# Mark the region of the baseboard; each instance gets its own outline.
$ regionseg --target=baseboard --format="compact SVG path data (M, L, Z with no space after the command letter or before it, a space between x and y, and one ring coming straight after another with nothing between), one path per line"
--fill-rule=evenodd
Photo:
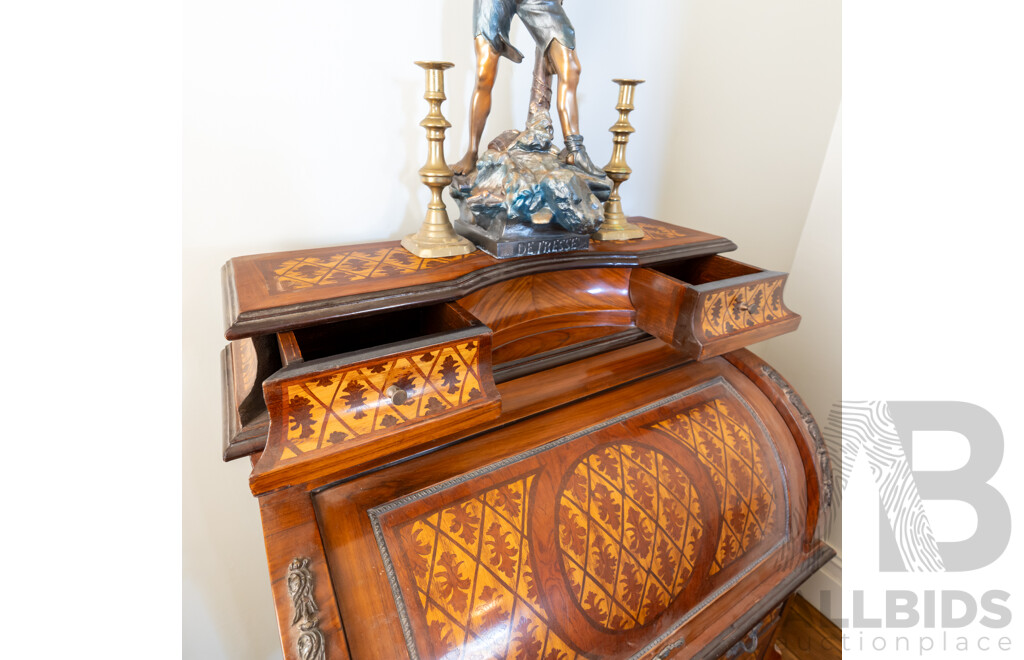
M814 574L798 589L798 593L804 597L812 606L834 622L838 623L842 616L842 558L837 549L837 555Z

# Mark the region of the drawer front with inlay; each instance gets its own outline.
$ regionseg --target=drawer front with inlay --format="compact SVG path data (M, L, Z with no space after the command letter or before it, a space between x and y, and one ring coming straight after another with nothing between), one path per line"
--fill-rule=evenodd
M371 454L426 442L439 435L437 428L453 431L499 415L500 402L490 369L490 330L478 323L438 334L433 340L424 340L289 364L264 383L264 394L272 422L266 446L251 480L254 488L271 488L271 475L301 463L331 455L336 461L343 454L351 465L361 464Z
M584 429L434 484L382 475L379 483L356 495L345 487L327 489L314 498L341 609L362 612L360 621L391 622L386 626L357 623L346 632L360 657L380 657L401 643L410 658L485 657L534 657L541 648L559 658L651 658L672 642L685 638L691 621L696 632L718 624L712 615L695 620L696 613L728 605L718 597L736 583L760 584L769 561L781 561L793 535L787 467L773 434L780 429L771 411L751 404L730 382L735 373L726 367L723 374L630 412L613 416ZM346 527L368 517L373 530L373 545L352 544L356 532ZM350 599L351 589L374 591L372 599ZM478 441L500 449L504 441L483 436ZM745 590L732 587L730 598L740 598ZM392 500L386 493L412 490Z
M760 270L720 256L715 256L649 269L634 269L630 279L630 297L637 310L637 325L695 359L705 359L726 353L759 341L795 330L801 317L787 308L783 301L783 290L787 277L785 273Z

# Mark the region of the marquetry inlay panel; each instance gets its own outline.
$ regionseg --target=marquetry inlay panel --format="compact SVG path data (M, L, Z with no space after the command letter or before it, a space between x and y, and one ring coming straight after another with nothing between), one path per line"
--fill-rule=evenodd
M764 451L751 429L733 410L733 405L721 399L716 399L654 424L652 428L665 433L697 453L701 462L709 469L719 501L723 519L712 574L723 568L743 555L748 549L770 533L775 522L776 496L772 478L769 474Z
M598 448L579 460L568 476L559 504L559 532L564 572L572 593L592 623L611 630L622 630L636 627L659 615L682 590L693 571L697 543L704 532L699 498L684 470L663 452L633 443L618 443Z
M769 444L764 425L723 379L493 464L369 510L412 658L573 658L577 657L640 658L663 642L713 590L751 570L787 537L781 463Z
M425 515L400 530L399 537L405 545L416 587L417 606L425 619L431 645L437 657L468 658L577 658L576 653L550 628L548 615L540 601L530 559L531 541L525 519L534 478L530 476L482 492Z
M700 318L700 329L706 338L725 336L760 325L770 323L793 315L783 304L784 278L778 278L749 285L725 289L709 294L703 301Z
M339 444L376 433L389 431L417 420L467 405L483 398L479 367L479 341L471 342L452 344L377 362L320 374L308 380L290 381L283 387L288 425L281 458L286 460L327 446ZM408 397L401 405L388 397L387 392L393 385L401 388Z
M268 281L272 292L285 292L314 287L337 285L365 280L399 276L437 268L464 259L466 255L443 258L428 259L417 257L401 246L372 249L340 249L334 254L302 256L286 260L274 266Z
M640 227L644 232L644 238L638 240L664 240L680 238L687 236L687 232L679 227L662 223L657 223L647 222L640 220L630 220L634 224Z

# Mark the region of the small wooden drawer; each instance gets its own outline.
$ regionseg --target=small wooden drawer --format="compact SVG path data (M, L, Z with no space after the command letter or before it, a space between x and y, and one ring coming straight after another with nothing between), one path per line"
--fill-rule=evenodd
M229 461L262 449L265 443L269 426L269 417L263 397L262 382L282 366L276 341L273 336L258 336L233 341L222 351L223 415L223 459Z
M783 301L783 290L788 274L780 272L766 271L720 256L713 256L654 267L633 270L630 279L630 298L637 311L637 326L673 346L690 358L702 360L729 352L756 342L790 332L797 328L801 317L787 308Z
M365 333L352 321L281 334L281 354L286 366L264 382L264 393L271 421L268 443L251 479L254 489L284 467L329 455L345 455L344 461L330 461L335 468L358 466L497 416L501 405L491 372L491 330L456 304L450 303L366 319Z
M783 601L770 610L761 620L758 624L749 630L723 655L717 660L764 660L770 657L775 637L781 622L783 609L786 601Z

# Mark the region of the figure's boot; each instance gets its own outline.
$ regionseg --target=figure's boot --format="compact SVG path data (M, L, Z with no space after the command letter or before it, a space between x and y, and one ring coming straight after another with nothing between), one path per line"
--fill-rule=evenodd
M583 136L578 135L568 135L565 139L566 148L560 154L566 164L572 165L589 175L599 178L605 177L605 171L598 167L591 161L583 144Z

